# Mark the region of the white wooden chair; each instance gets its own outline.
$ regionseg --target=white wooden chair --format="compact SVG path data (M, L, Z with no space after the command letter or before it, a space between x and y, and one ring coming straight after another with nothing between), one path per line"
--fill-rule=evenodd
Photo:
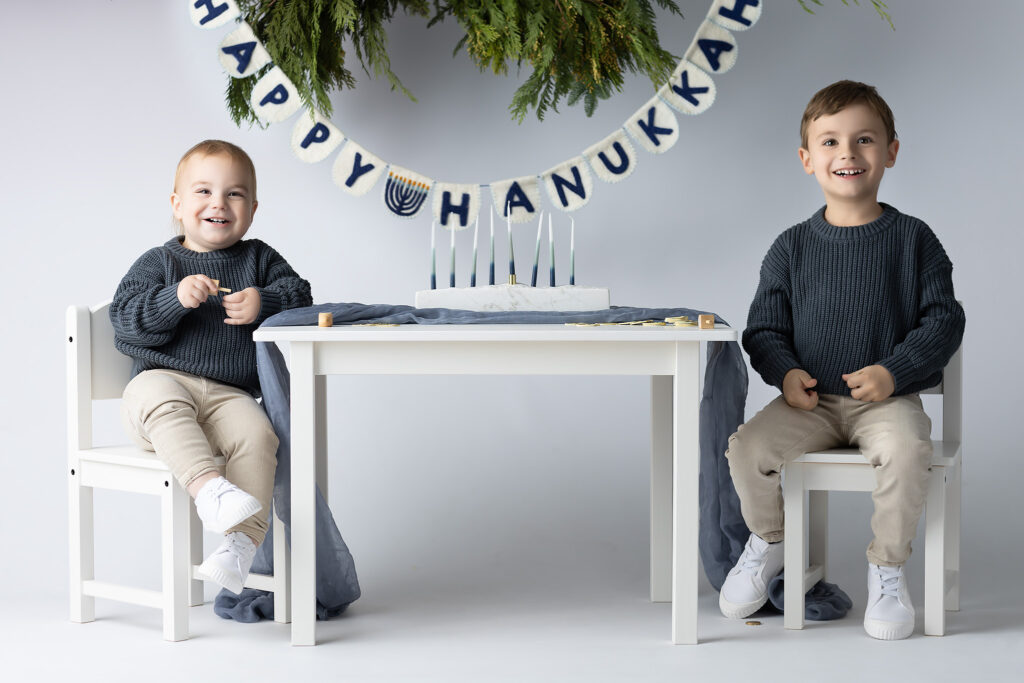
M784 628L801 630L804 625L804 594L819 580L827 577L827 497L830 490L853 491L873 491L876 484L874 468L865 460L858 449L843 448L805 454L784 466L785 555L786 577L784 604ZM926 635L945 635L945 610L959 611L959 583L961 476L963 410L962 346L946 365L940 386L920 393L942 393L942 441L933 441L934 450L926 499L925 524L925 550L924 631ZM796 579L789 568L803 568L803 582ZM805 497L810 499L805 511Z
M131 377L132 359L116 351L108 301L94 307L72 306L67 309L68 493L69 498L70 620L81 623L95 620L95 598L105 598L162 609L164 639L174 641L188 639L188 608L204 603L203 583L194 572L203 559L203 529L190 496L153 453L130 445L96 447L92 442L92 401L119 398ZM161 500L162 590L154 591L96 580L94 569L93 490L97 488L153 494ZM284 524L274 515L274 576L250 574L245 586L274 592L275 622L290 622L288 568Z

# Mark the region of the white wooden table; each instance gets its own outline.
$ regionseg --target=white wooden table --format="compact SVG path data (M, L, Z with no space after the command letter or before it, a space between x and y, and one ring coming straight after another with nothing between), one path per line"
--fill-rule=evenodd
M721 325L713 330L677 327L604 326L587 327L558 325L408 325L397 327L339 326L328 328L305 326L262 328L253 333L256 342L288 342L290 348L291 436L291 505L292 645L315 645L315 487L326 451L325 376L378 374L527 375L646 375L651 377L652 470L651 475L651 600L672 603L671 636L672 643L697 643L698 549L699 408L699 344L704 341L736 341L737 331Z

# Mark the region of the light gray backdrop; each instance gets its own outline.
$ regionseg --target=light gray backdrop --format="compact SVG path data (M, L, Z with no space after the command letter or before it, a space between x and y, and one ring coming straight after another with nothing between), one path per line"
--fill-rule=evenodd
M954 282L969 314L966 342L965 593L998 590L1024 558L1015 508L1019 498L1020 236L1021 62L1014 54L1024 6L1007 0L983 4L890 0L895 33L867 6L847 7L833 0L811 17L793 0L772 0L756 28L739 36L739 64L717 79L718 99L706 114L681 120L681 140L670 153L656 157L639 150L639 169L623 184L596 184L593 201L576 215L578 283L610 287L614 305L706 307L742 328L763 255L776 234L821 206L820 190L797 164L798 120L812 92L841 77L873 82L893 108L902 145L897 165L886 174L880 198L930 223L955 263ZM429 218L401 221L384 212L377 188L366 198L351 198L331 183L330 161L306 166L289 152L291 121L263 130L234 127L223 100L226 79L214 54L225 30L201 31L188 22L184 2L4 2L0 33L2 80L0 199L5 255L4 377L0 471L6 492L0 524L5 550L3 600L66 591L64 308L108 299L133 259L171 234L168 196L175 164L185 148L206 137L231 139L251 153L258 171L260 207L249 235L270 242L312 283L316 302L408 303L428 281ZM363 378L331 386L333 506L368 588L419 590L421 575L469 577L572 567L581 581L614 573L643 579L646 569L648 383L640 378ZM588 119L579 107L516 125L506 112L518 75L500 78L478 73L465 55L450 57L459 32L452 21L428 31L420 18L400 18L389 30L393 68L420 100L415 104L358 71L359 87L335 96L337 126L382 158L445 181L478 182L541 172L606 136L652 95L652 85L638 77ZM156 509L150 501L129 496L100 497L101 573L156 578ZM870 501L853 495L833 518L833 560L861 583ZM681 56L708 8L708 0L685 0L685 20L665 17L659 27L665 47ZM114 410L97 414L97 434L108 441L122 438ZM521 273L532 255L533 226L517 228ZM752 373L748 414L775 394ZM466 232L459 241L459 282L466 284L470 238ZM559 245L559 273L567 275L566 241ZM440 257L440 281L447 280L446 256ZM563 239L568 220L556 214Z

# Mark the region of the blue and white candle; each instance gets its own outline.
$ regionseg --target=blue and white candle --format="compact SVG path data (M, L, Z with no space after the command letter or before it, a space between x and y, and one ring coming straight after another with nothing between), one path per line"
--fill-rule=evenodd
M434 221L431 222L431 264L430 287L431 290L436 289L436 229Z
M455 270L456 260L456 245L455 241L456 231L453 224L453 226L450 231L451 235L450 242L450 281L449 286L453 288L456 286Z
M515 272L514 249L510 217L510 208L508 203L506 206L506 214L508 238L509 279L511 285L514 283L516 273Z
M554 287L556 283L555 272L555 252L553 234L552 219L549 213L548 229L549 245L549 260L550 264L549 271L549 286Z
M539 258L543 225L543 210L539 216L535 248L535 258L533 264L531 279L531 286L536 288L537 281Z
M575 282L575 226L574 219L570 217L572 222L571 226L570 249L570 271L569 284L574 286Z
M490 243L489 266L489 285L495 285L495 240L494 229L493 210L490 214Z
M474 230L472 262L470 282L470 287L476 287L476 274L478 253L477 255L478 243L479 213L476 219Z

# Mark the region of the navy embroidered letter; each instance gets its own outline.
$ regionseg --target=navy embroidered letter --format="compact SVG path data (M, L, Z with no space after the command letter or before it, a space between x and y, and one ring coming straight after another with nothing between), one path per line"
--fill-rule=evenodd
M200 25L205 24L215 19L230 8L227 3L214 7L213 4L213 0L195 0L194 7L198 9L205 5L208 14L199 21Z
M521 207L528 213L534 213L535 210L533 205L521 187L518 182L513 182L507 191L505 199L504 216L508 216L510 211L517 207Z
M598 157L607 170L612 173L618 175L626 172L630 166L630 160L620 142L616 141L613 144L613 149L619 154L619 164L613 165L604 152L599 152Z
M718 71L720 65L719 54L733 50L734 46L729 42L711 39L699 39L698 44L704 55L712 68L713 71Z
M734 20L746 26L751 26L752 22L743 17L743 12L747 6L756 7L759 5L759 0L735 0L734 5L730 10L724 7L719 8L719 14L724 17Z
M690 102L695 106L699 106L701 102L693 95L709 92L709 87L690 87L688 80L688 71L684 70L680 75L680 85L678 86L671 84L672 90L680 96Z
M301 143L300 146L304 149L308 148L313 143L321 143L326 141L330 137L330 132L326 125L318 122L310 130Z
M440 221L442 225L448 225L448 215L455 212L459 217L460 226L465 227L468 223L468 218L470 199L470 195L466 193L462 193L462 203L457 205L451 203L451 191L444 191L442 194L442 202L440 212Z
M374 164L370 164L362 165L362 153L356 152L354 160L352 173L345 182L346 187L350 187L351 188L360 177L374 168Z
M586 193L583 184L580 172L577 166L572 166L571 168L573 175L574 181L573 183L552 172L551 178L558 193L560 201L563 207L568 207L569 203L566 197L564 190L567 188L582 199L586 199Z
M287 101L289 97L287 89L283 84L278 84L259 101L260 106L264 106L269 103L274 104L282 104Z
M654 123L654 119L656 112L656 107L652 106L647 113L647 121L640 119L636 122L655 146L660 146L660 141L657 135L665 135L673 133L673 129L656 126Z
M229 46L222 48L222 52L230 55L235 58L238 64L237 69L239 74L243 73L248 67L257 44L254 40Z

